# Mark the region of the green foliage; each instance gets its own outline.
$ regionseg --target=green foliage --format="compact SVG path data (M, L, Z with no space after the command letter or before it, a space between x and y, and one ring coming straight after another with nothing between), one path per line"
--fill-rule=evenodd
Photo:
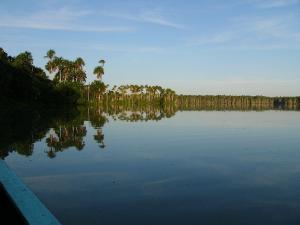
M99 80L102 80L102 76L104 75L104 68L101 66L97 66L94 70L93 72L97 77Z
M4 63L7 63L9 60L7 53L3 50L5 49L0 48L0 61Z
M124 105L135 105L148 104L152 105L153 104L158 105L167 104L171 104L175 103L176 97L176 92L170 89L165 89L159 86L137 85L122 85L118 87L114 86L110 89L108 89L109 86L100 81L95 81L90 85L85 88L88 93L90 101L94 103L107 104L116 104L116 103Z
M93 70L94 76L95 74L98 80L99 78L99 81L102 81L102 78L105 72L104 71L104 65L106 62L105 60L101 59L99 62L100 65L94 68L94 72Z
M299 98L295 97L277 97L255 96L231 96L219 95L215 96L211 95L202 96L188 95L181 95L176 97L176 101L181 110L189 109L190 110L208 109L213 110L250 110L248 109L257 110L282 109L290 110L294 110L299 109L300 104Z
M105 93L107 87L103 82L99 81L94 81L90 84L90 88L92 92L101 94L101 96L104 92Z
M74 82L83 84L86 80L86 72L84 71L84 67L85 63L83 59L79 57L74 61L68 60L61 57L57 57L55 51L50 49L45 56L48 60L47 65L46 63L45 68L50 74L54 73L54 79L55 81L60 83L69 81L70 82Z
M34 66L31 53L27 52L21 53L15 57L8 56L2 48L0 48L0 101L3 103L7 103L11 104L15 103L30 104L46 104L75 103L78 99L78 89L67 87L55 87L54 83L47 78L46 75L42 69Z
M60 83L55 86L55 90L58 96L63 96L63 98L59 101L65 104L77 104L81 94L80 90L79 85L74 85L74 84L70 82L66 82L64 83Z
M33 59L31 53L30 53L26 51L22 53L21 53L15 57L15 58L12 63L12 65L16 67L24 70L31 71L33 67Z

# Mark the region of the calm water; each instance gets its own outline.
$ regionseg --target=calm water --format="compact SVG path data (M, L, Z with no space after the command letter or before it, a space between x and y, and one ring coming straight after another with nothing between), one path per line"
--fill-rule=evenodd
M40 136L32 139L33 145L25 138L17 143L11 144L10 149L6 154L5 160L8 164L63 224L142 225L177 225L222 224L227 225L300 224L300 112L277 111L251 112L221 112L213 111L179 112L168 118L157 113L150 116L137 113L132 114L128 112L114 116L96 110L91 116L89 111L79 118L69 121L52 121L51 127L37 132Z

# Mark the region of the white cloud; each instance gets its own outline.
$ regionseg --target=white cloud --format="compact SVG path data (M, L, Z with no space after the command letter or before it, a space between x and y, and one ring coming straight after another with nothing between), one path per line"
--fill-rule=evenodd
M182 25L171 21L165 18L160 11L156 10L152 10L150 11L146 11L139 13L133 14L118 12L105 12L103 11L99 13L102 14L102 15L119 19L122 19L134 21L145 23L149 23L161 26L169 27L177 29L185 29L185 26Z
M239 48L243 49L266 50L290 48L300 48L300 31L296 16L288 14L290 15L272 16L267 16L245 17L232 19L230 22L231 26L218 32L213 33L194 38L195 39L189 39L187 43L188 46L210 46Z
M78 23L79 19L85 16L89 16L91 12L83 10L71 10L67 8L61 8L57 10L48 10L40 12L30 14L30 15L19 16L5 15L0 15L0 27L19 28L37 29L52 30L76 31L89 32L128 32L134 29L127 27L113 27L111 26L107 27L99 25L100 26L89 26L84 24L80 25Z
M240 22L241 27L243 27L246 32L250 33L260 39L264 38L265 39L273 39L281 41L288 41L299 42L300 33L297 22L294 22L298 19L291 15L286 15L282 16L260 17L255 17L251 18L241 19Z

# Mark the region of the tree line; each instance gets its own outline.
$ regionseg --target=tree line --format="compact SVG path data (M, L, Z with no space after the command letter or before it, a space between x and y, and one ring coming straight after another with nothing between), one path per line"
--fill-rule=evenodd
M57 56L54 50L51 49L47 52L45 57L48 61L45 66L45 68L50 75L54 75L53 81L59 84L63 83L75 86L79 91L81 95L81 102L89 102L100 103L105 101L108 102L117 102L122 103L135 104L138 102L155 102L170 101L168 102L174 101L176 93L170 89L165 89L160 86L140 85L133 85L135 84L128 85L114 86L110 89L108 84L105 84L102 80L104 73L104 65L106 61L102 59L99 60L99 64L94 68L93 73L96 79L90 84L85 84L87 76L85 69L85 62L80 56L74 60L69 60L59 56Z
M97 79L90 84L81 86L80 90L82 102L86 102L94 104L106 105L118 104L130 106L150 104L159 105L174 105L179 109L233 109L245 110L250 109L260 110L267 109L299 109L300 105L300 97L277 97L255 96L232 96L218 95L214 96L210 95L205 96L187 95L177 95L174 90L167 88L166 89L160 86L140 85L133 84L116 86L111 87L103 82L102 78L104 74L104 68L105 60L101 59L98 66L94 68L93 72L96 76ZM55 56L55 50L49 50L46 56L49 60L45 67L49 73L56 72L54 80L59 80L59 82L77 82L84 84L86 78L86 74L84 70L85 63L82 58L78 57L75 61L71 61Z
M298 110L300 107L300 97L277 97L255 96L228 96L222 95L214 96L210 95L204 96L180 95L177 98L177 104L180 110L185 110L190 109L197 110L201 109L216 110L266 110L275 109Z
M214 96L178 95L174 90L155 85L138 85L134 84L115 86L104 83L102 79L105 74L104 66L106 62L104 59L100 59L93 70L96 79L90 84L86 84L87 74L85 68L86 63L81 57L71 60L58 56L54 50L50 49L45 55L47 62L45 66L48 75L40 68L34 66L32 56L30 52L25 52L21 53L15 57L8 56L2 48L0 48L0 83L1 87L0 92L0 101L9 99L18 102L22 101L27 102L38 102L46 104L56 104L62 102L65 104L69 103L76 104L95 104L104 107L117 104L128 107L132 107L142 105L157 105L155 106L173 105L178 109L249 109L299 109L300 105L300 97L276 97L254 96L226 96L220 95Z

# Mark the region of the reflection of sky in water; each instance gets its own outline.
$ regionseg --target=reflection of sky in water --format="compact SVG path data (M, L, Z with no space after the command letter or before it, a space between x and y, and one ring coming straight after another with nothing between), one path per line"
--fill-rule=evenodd
M36 143L33 155L27 158L13 153L6 158L7 162L62 222L66 224L215 224L296 224L300 222L300 137L300 118L298 112L178 112L174 117L156 122L127 122L111 120L103 126L106 148L102 150L92 137L97 132L86 121L87 133L85 140L85 148L81 151L71 148L59 153L56 158L48 159L45 153L47 147L44 139Z

